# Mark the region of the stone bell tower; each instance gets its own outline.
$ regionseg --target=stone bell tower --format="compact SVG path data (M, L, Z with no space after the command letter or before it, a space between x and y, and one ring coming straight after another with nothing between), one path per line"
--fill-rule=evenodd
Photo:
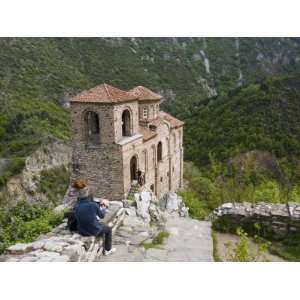
M72 171L71 180L82 179L87 181L89 185L91 193L95 196L112 200L122 200L124 196L123 169L122 147L118 142L124 137L138 131L138 107L137 98L127 92L118 89L106 84L101 84L72 98L70 102L71 106L72 138Z

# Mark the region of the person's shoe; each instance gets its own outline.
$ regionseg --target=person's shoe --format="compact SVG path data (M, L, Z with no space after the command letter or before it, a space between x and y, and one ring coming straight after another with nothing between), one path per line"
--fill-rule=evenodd
M103 252L103 255L106 256L110 255L116 252L116 248L111 248L111 249L107 251L108 250L104 250Z

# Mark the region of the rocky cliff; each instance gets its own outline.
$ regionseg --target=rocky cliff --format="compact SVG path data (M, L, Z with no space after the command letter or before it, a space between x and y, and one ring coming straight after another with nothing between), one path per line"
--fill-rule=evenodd
M0 192L0 198L5 199L6 204L12 205L21 200L25 200L29 202L45 201L49 201L46 191L41 188L41 181L47 179L47 171L51 171L56 170L58 177L60 172L64 172L63 169L68 173L69 166L71 161L71 148L69 145L62 142L55 142L43 145L26 158L24 167L21 173L11 178L2 189ZM56 196L61 197L59 201L62 201L64 192L60 195ZM57 182L62 185L67 184L64 182Z

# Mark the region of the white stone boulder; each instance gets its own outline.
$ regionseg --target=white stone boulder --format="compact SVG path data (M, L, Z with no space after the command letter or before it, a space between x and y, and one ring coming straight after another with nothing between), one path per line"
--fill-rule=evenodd
M160 206L162 210L168 210L166 211L170 213L176 211L178 211L179 210L182 203L182 198L177 195L176 193L172 192L167 192L160 200Z
M63 248L69 245L68 244L68 243L57 241L50 240L45 243L44 248L46 251L61 252L62 252Z
M147 221L150 221L149 208L152 197L151 192L144 191L139 194L134 194L137 207L136 214L137 212L137 215Z
M167 220L166 219L165 213L160 210L159 210L158 206L152 203L151 203L148 210L152 221L154 222L163 223Z
M34 250L31 244L18 243L14 245L9 247L8 250L9 253L12 254L16 255L23 254L27 253L33 250Z
M136 216L136 209L133 207L128 207L130 208L125 208L125 214L129 216Z

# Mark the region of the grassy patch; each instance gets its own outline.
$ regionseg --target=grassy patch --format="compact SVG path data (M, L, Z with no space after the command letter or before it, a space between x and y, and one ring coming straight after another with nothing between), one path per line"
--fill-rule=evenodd
M288 261L296 262L300 261L300 238L299 234L292 234L285 238L280 238L276 236L270 231L268 227L249 222L241 224L234 223L230 218L224 218L213 221L213 229L220 232L236 234L237 229L242 228L248 235L253 237L255 242L259 244L261 249L264 251L267 249L270 253L278 256Z
M154 248L158 248L163 244L165 239L169 237L169 233L165 231L161 231L153 238L152 242L146 243L147 242L142 242L141 245L146 249Z
M185 204L189 209L189 214L192 218L201 220L205 219L208 215L210 211L209 210L205 204L199 197L195 192L189 189L180 192L179 193L183 200Z
M299 238L294 238L293 240L278 242L273 242L270 247L269 252L282 258L288 261L295 262L300 262L300 238L298 237Z
M222 260L219 253L219 247L216 233L213 230L212 232L213 248L213 257L215 262L222 262Z

